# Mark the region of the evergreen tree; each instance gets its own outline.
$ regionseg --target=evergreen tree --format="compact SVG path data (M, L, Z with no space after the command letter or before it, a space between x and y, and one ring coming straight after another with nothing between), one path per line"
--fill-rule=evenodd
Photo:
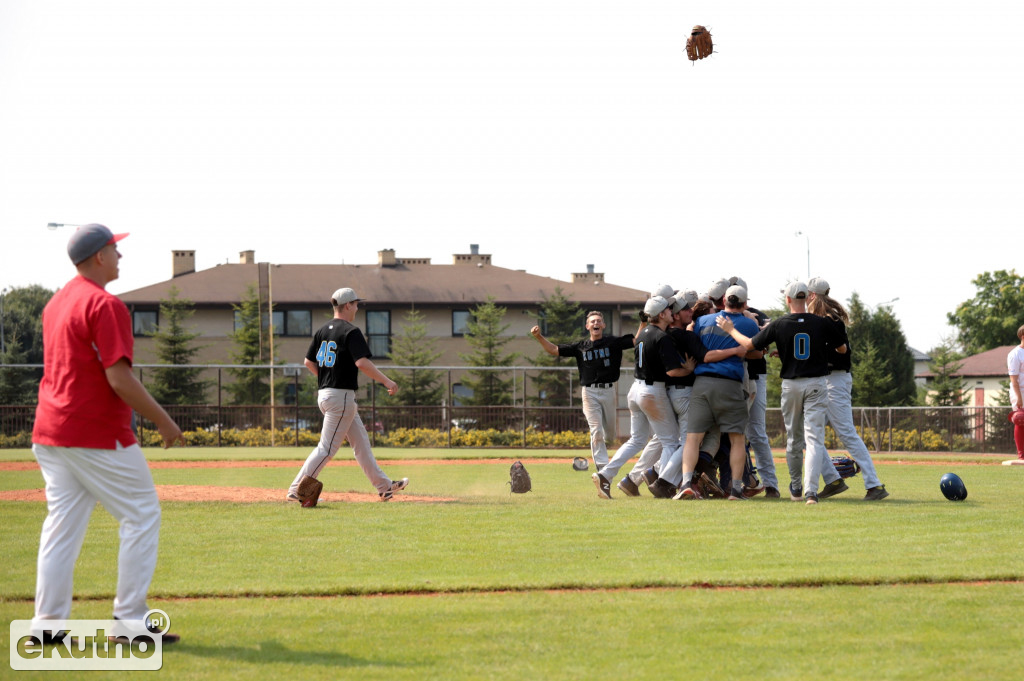
M17 287L2 294L2 306L3 350L0 354L0 365L15 364L43 364L42 325L42 310L55 292L38 285ZM24 404L36 404L38 397L38 386L42 376L42 369L7 368L0 368L0 403L9 405Z
M169 365L181 365L192 364L200 348L192 344L202 334L186 330L184 324L194 313L192 301L180 298L177 287L171 286L166 299L160 301L160 323L152 335L156 344L156 353L161 363ZM197 367L179 368L169 367L154 369L150 392L158 402L165 405L194 405L204 403L209 382L201 379L202 369Z
M269 356L269 345L261 343L261 317L259 296L255 286L249 285L244 296L238 305L233 305L236 317L236 329L229 335L235 344L231 356L235 364L245 365L269 364L272 360ZM269 378L267 369L228 369L229 373L236 380L226 386L232 405L261 405L269 403Z
M571 343L579 339L581 332L587 333L584 328L585 313L579 304L564 295L560 286L556 287L552 295L544 298L539 311L535 316L544 336L555 345ZM570 399L571 372L566 371L542 371L533 381L538 396L530 399L535 403L550 406L568 406ZM574 366L575 362L572 358L555 357L542 350L537 355L529 360L533 365L541 367Z
M880 368L882 362L882 358L877 348L871 340L866 340L857 346L857 350L852 359L852 373L853 377L852 394L852 406L884 406L892 404L894 392L890 379Z
M429 338L423 314L414 308L406 314L406 322L401 329L401 333L394 337L392 343L391 360L396 366L429 367L442 355L436 348L436 340ZM441 383L442 371L424 368L408 370L396 370L391 377L400 386L395 396L388 396L385 390L380 391L379 398L384 404L409 406L428 405L441 405L446 387Z
M854 293L847 308L850 318L848 333L855 366L854 379L872 383L877 389L863 391L856 404L863 406L902 406L915 404L918 389L914 380L914 361L899 322L888 306L882 306L873 312L862 302L858 295ZM876 353L876 362L868 364L858 357L868 343L874 346ZM868 372L875 376L864 376Z
M963 365L961 356L955 349L951 340L945 339L942 344L930 351L931 360L928 364L929 370L935 375L929 385L929 404L933 406L951 406L958 407L966 405L969 400L965 392L966 382L958 374Z
M488 297L487 301L478 305L473 309L468 322L465 337L473 351L459 354L472 367L511 367L519 354L513 353L504 354L504 348L513 338L501 335L511 326L502 323L507 309L495 304L493 297ZM492 406L509 405L513 403L512 395L513 381L507 378L504 372L488 369L468 370L462 383L472 391L472 396L462 401L469 406Z

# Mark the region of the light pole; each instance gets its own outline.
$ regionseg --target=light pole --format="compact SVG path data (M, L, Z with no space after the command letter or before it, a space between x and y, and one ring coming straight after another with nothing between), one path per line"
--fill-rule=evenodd
M0 355L5 355L6 351L5 344L4 317L4 300L9 289L6 286L0 293Z
M47 224L47 228L52 231L56 230L62 227L79 227L83 226L78 224L64 223L59 223L51 222Z
M811 272L810 263L810 249L809 236L801 231L796 231L795 234L796 237L805 236L807 247L807 275L808 281L811 277L810 270Z

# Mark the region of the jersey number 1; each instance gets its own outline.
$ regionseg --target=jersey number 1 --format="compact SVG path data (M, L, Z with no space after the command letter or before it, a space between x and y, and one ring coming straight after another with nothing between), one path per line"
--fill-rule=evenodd
M336 350L337 344L333 341L323 341L317 353L316 358L320 367L333 367L336 361Z

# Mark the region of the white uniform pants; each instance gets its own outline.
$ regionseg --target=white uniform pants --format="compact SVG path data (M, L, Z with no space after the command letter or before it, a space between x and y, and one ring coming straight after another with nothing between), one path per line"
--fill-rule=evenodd
M289 491L295 493L302 478L307 475L314 478L318 477L323 468L336 454L343 440L347 439L353 448L355 458L364 473L380 494L390 489L391 481L380 468L372 452L367 433L359 415L354 390L324 388L318 391L318 405L324 417L320 441L317 446L310 454L291 485Z
M767 386L767 375L762 375L754 382L755 386L754 400L749 411L749 417L746 435L753 451L759 477L764 486L778 489L778 483L769 440L766 431Z
M826 379L828 401L827 420L835 431L837 436L861 469L865 488L869 489L881 485L868 449L857 432L854 423L852 409L852 374L845 371L834 371ZM826 450L820 456L830 458Z
M626 399L631 413L631 437L600 472L602 476L610 483L624 464L638 452L643 451L643 455L631 471L631 478L636 482L639 478L640 472L652 466L664 450L672 453L681 446L677 421L664 382L656 382L650 385L639 379L634 381ZM644 446L653 433L661 448L657 449Z
M616 388L613 383L609 388L601 388L590 386L583 386L581 392L583 411L588 423L590 432L592 456L597 471L608 463L609 459L606 443L608 439L614 439L616 432L616 417L617 399Z
M799 480L800 470L803 467L802 486L804 495L816 494L824 466L824 436L824 431L828 402L826 381L823 377L783 379L782 384L781 409L784 418L787 437L787 458L792 482ZM806 441L808 455L805 463L803 448Z
M73 571L93 511L98 501L119 523L118 577L113 610L113 617L125 620L142 620L147 611L146 596L156 565L161 512L154 484L143 452L137 444L113 450L59 447L34 444L32 448L45 482L48 513L43 525L38 556L34 623L54 619L70 619L73 593Z

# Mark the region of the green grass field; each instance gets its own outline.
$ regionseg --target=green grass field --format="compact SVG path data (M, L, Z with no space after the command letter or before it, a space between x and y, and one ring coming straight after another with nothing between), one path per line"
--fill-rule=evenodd
M571 470L573 451L473 450L453 453L459 458L524 457L533 478L534 492L511 496L506 463L427 464L412 459L452 458L451 450L383 450L378 453L391 477L410 476L408 495L456 499L437 503L324 503L312 510L292 504L164 502L160 558L149 603L168 612L183 642L165 651L161 679L259 678L362 679L794 678L824 675L841 679L914 679L953 675L971 679L1017 679L1024 642L1024 534L1020 529L1024 468L998 466L1001 456L879 456L879 474L893 496L879 503L864 503L861 477L853 478L850 492L812 507L783 500L676 502L649 498L599 500L588 474ZM152 458L254 460L254 467L153 469L157 485L231 485L286 490L306 449L186 450L153 454ZM44 503L2 501L0 612L8 620L31 618L39 531L46 512ZM116 523L98 508L76 568L74 618L108 618L115 585ZM373 492L357 467L331 466L321 475L326 491ZM947 502L938 491L939 477L949 470L962 475L970 494L966 502ZM42 487L38 470L2 472L0 491ZM296 468L259 468L258 461L294 459ZM31 453L11 450L1 460L27 460ZM562 463L529 462L528 458L561 457ZM0 678L16 674L2 664Z

